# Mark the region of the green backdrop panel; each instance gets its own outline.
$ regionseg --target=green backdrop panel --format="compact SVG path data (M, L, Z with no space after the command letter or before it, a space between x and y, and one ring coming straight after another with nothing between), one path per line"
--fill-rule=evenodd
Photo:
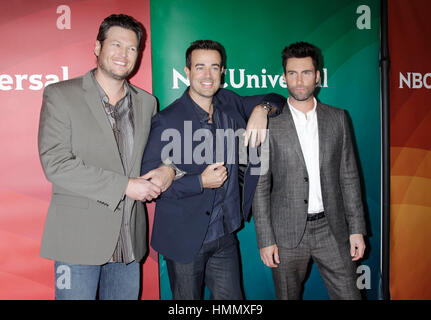
M363 192L369 229L366 257L361 261L362 268L358 269L359 283L366 287L364 291L369 299L379 298L380 230L380 101L379 76L379 1L365 0L305 0L301 1L277 0L258 1L242 0L233 1L225 0L214 1L192 0L152 0L151 5L153 92L159 98L161 110L179 97L187 86L185 82L186 77L183 69L185 64L185 52L191 42L200 39L210 39L218 41L225 47L227 55L227 69L225 79L228 88L242 95L264 94L271 91L287 96L288 92L280 80L283 70L281 63L281 52L285 46L297 41L307 41L321 48L324 58L324 72L325 78L317 98L325 103L348 110L353 125L363 181ZM252 220L237 234L240 244L244 290L247 299L275 299L271 270L261 263ZM304 288L304 299L328 299L327 292L314 264ZM161 298L170 300L171 296L165 263L161 256L160 263Z

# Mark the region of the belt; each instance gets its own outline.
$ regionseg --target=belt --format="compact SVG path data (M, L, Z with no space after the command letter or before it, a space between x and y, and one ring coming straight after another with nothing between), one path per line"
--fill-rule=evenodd
M325 215L324 211L319 213L313 214L308 214L307 219L307 221L312 221L320 219L324 217Z

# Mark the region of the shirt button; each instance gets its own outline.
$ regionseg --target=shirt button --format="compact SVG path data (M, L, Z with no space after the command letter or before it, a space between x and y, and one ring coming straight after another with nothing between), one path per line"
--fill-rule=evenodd
M209 211L208 211L206 211L206 215L208 215L209 217L210 213Z
M309 182L309 178L308 177L304 177L304 180L307 184Z
M304 203L307 204L308 204L308 200L304 199Z

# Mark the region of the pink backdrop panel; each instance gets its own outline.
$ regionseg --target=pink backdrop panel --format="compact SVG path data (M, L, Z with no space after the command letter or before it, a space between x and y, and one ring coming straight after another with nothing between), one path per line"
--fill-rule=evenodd
M46 214L49 203L51 186L44 177L38 157L37 146L37 132L43 89L46 84L82 75L95 66L94 46L99 26L103 19L113 13L123 13L131 15L144 25L147 35L145 48L139 70L131 80L132 83L150 92L152 91L150 13L149 0L52 0L28 1L1 1L0 6L0 37L2 45L0 64L0 103L2 110L0 121L0 144L2 152L0 159L0 299L52 299L54 295L54 277L53 262L39 257L39 248ZM142 299L158 299L159 295L157 254L151 251L144 265ZM155 207L150 206L150 224L151 226Z

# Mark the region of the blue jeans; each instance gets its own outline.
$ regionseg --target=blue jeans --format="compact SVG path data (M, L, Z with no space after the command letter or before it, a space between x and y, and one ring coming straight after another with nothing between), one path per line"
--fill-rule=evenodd
M187 264L183 264L167 259L166 261L171 288L174 300L198 300L202 299L203 289L203 285L206 284L211 294L210 300L239 300L243 299L240 280L240 270L237 238L232 234L228 234L218 239L204 244L193 262Z
M140 281L140 265L135 261L129 264L119 263L107 263L103 265L85 265L71 264L55 261L55 300L95 300L98 296L100 300L137 300L139 295Z

